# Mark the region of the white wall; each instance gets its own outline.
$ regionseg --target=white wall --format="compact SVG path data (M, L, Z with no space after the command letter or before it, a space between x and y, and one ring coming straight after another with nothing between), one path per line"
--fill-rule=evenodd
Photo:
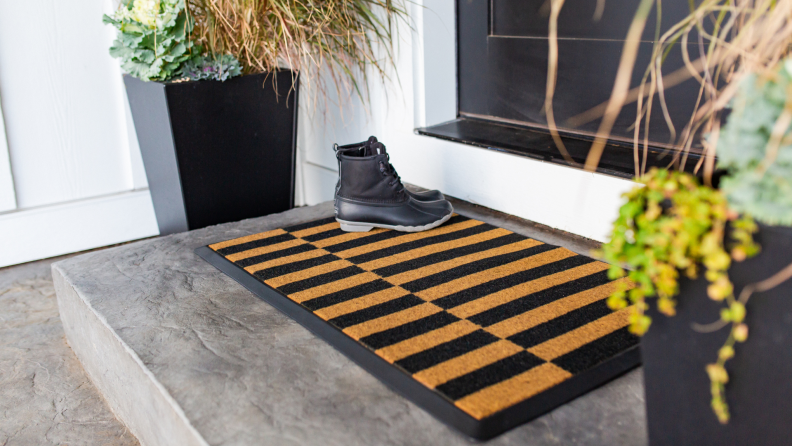
M102 14L114 10L110 0L86 0L75 2L52 0L0 1L0 96L5 135L0 131L0 267L157 234L157 228L134 133L130 132L125 95L119 65L107 53L115 34L112 27L101 24Z
M371 116L367 119L358 112L342 116L337 108L328 110L328 116L321 119L314 118L309 127L306 109L301 109L298 144L300 159L298 166L301 189L298 198L302 203L311 204L332 199L337 169L331 146L334 141L340 144L360 141L373 134L386 144L393 163L404 181L425 187L439 189L449 195L600 241L606 241L611 222L616 218L621 194L633 187L634 183L617 178L475 147L418 135L414 132L414 128L454 119L456 111L456 77L453 53L455 47L454 10L451 0L422 0L412 4L413 27L400 26L396 67L390 78L400 80L385 87L377 83L372 84Z

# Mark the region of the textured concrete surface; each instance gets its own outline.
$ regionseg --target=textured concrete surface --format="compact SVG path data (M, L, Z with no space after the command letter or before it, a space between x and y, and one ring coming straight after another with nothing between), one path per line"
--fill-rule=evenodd
M99 393L87 378L82 367L66 342L60 319L50 271L52 261L48 260L12 267L0 269L0 445L138 445L137 441L114 416Z
M272 444L283 445L462 445L475 443L441 424L424 411L393 392L323 342L196 256L192 250L206 244L333 215L331 202L275 215L149 240L71 258L55 264L53 272L63 278L62 286L72 301L67 317L84 322L70 327L70 342L80 354L100 356L111 349L97 344L118 342L149 373L136 375L136 379L157 381L136 387L156 389L184 415L183 419L210 445ZM636 370L534 421L486 443L494 445L640 445L646 443L641 373ZM143 405L150 396L131 391L108 396L111 407ZM111 358L103 361L93 358L89 370L92 376L111 376L116 365ZM460 212L517 230L518 222L499 221L499 215L474 215L457 205ZM130 420L120 415L135 433L149 428L139 419ZM91 336L79 333L92 330L107 334ZM163 419L161 423L177 423L179 417Z

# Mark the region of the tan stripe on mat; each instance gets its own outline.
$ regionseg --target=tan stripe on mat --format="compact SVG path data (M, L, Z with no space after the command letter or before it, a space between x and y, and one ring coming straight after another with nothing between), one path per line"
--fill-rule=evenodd
M542 243L532 239L527 239L515 243L468 255L433 264L420 268L391 276L387 279L390 283L397 284L402 284L470 263L487 258L519 251L525 249L542 244Z
M300 303L311 299L343 290L379 279L379 276L369 272L366 272L356 275L298 292L287 295L291 300ZM265 283L270 284L266 280Z
M437 228L432 230L415 233L411 233L384 240L366 245L353 248L336 253L340 257L347 258L367 253L397 245L422 239L435 236L455 232L485 223L475 220L467 220L462 222Z
M575 256L576 254L564 248L558 248L516 261L472 274L441 284L431 288L414 293L425 300L432 301L457 292L503 277L523 271L538 267L570 257ZM391 278L384 278L390 282Z
M286 284L310 278L318 275L327 273L348 267L353 265L352 263L345 260L338 260L299 271L297 271L270 279L266 280L267 284L275 288L277 288Z
M236 245L253 241L267 238L287 233L282 229L278 229L274 230L255 234L214 244L209 245L210 249L217 250Z
M323 256L330 254L326 251L321 249L317 249L274 259L245 267L246 271L252 274L256 272L270 268L300 261Z
M600 262L593 262L536 279L480 298L448 310L450 313L462 318L466 318L471 316L517 299L546 289L551 287L587 276L608 269L610 265Z
M431 245L396 254L364 263L359 265L362 269L372 270L399 263L436 253L473 244L489 240L510 234L511 232L504 229L498 228L493 230L458 239Z
M315 311L314 313L323 319L327 320L347 314L389 301L409 294L408 290L398 287L392 287L371 294L340 303Z
M528 351L541 358L549 361L577 349L578 348L628 325L630 308L626 308L596 320L576 329L531 348Z
M429 368L416 373L412 377L429 387L433 388L455 378L459 377L522 351L523 348L509 341L501 340L441 363Z
M260 247L232 254L226 256L227 259L233 262L240 260L281 250L286 249L307 243L305 240L298 239L291 240L271 245Z
M434 304L425 303L385 316L344 329L344 332L355 339L359 339L366 336L393 328L431 315L443 311Z
M377 354L391 363L436 346L453 340L478 330L480 326L466 320L462 320L451 324L418 336L405 340L384 348L377 350Z
M311 228L291 232L292 235L300 238L340 228L340 224L337 222L334 222Z
M574 310L607 297L616 290L620 282L630 283L626 277L617 281L604 284L594 288L571 295L526 312L504 320L484 329L498 337L505 338L539 325Z
M571 377L570 373L551 363L545 363L497 384L487 387L456 401L455 405L477 419L481 419L533 396Z

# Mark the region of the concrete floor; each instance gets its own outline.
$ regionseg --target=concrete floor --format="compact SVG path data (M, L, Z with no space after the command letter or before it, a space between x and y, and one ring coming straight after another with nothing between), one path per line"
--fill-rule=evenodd
M71 256L67 256L0 269L0 445L139 445L138 441L116 418L90 380L65 339L51 277L50 264ZM537 420L524 428L531 431L529 444L641 444L645 442L641 376L639 371L635 371ZM594 242L461 201L452 199L456 208L472 217L496 221L498 225L585 254L598 245ZM508 443L512 433L492 443ZM602 435L605 431L616 435Z
M138 441L112 413L99 393L89 380L76 357L66 342L60 318L50 270L51 263L64 257L0 269L0 445L138 445Z

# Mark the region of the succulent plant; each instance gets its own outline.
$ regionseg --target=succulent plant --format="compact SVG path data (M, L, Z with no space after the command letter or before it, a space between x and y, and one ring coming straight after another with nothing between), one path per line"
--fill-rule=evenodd
M777 66L775 70L762 75L750 74L740 84L737 93L731 103L731 112L719 136L717 144L718 167L726 170L727 174L721 181L720 186L732 207L739 212L750 214L757 220L770 225L792 226L792 130L789 125L792 120L792 57Z

